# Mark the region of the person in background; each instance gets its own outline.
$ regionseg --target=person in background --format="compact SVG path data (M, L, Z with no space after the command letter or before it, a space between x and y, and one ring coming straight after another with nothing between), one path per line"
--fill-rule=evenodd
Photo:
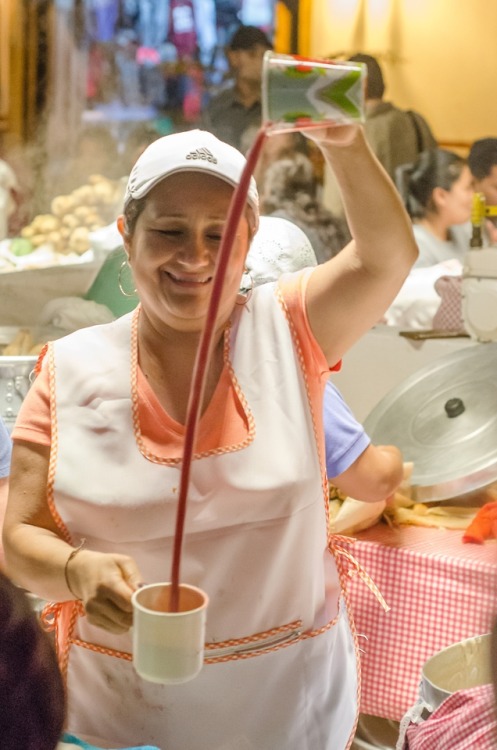
M261 214L271 216L285 218L293 222L305 232L315 252L319 264L334 256L346 245L350 238L346 223L336 218L323 207L318 196L319 187L312 162L302 150L296 147L294 151L288 150L286 155L277 157L273 162L268 164L264 170L262 186L260 191L261 203ZM292 134L283 137L291 138L301 134ZM281 136L273 136L276 141Z
M55 750L62 736L66 704L63 680L58 666L56 654L48 635L43 631L24 591L16 586L5 574L0 571L0 746L2 750Z
M397 186L412 219L414 234L419 250L418 259L396 298L385 314L384 323L415 330L437 329L463 332L461 297L462 270L465 257L469 251L472 231L470 220L473 196L472 176L465 159L455 153L441 149L433 149L422 153L414 164L399 167L397 171Z
M366 91L365 95L366 121L364 127L367 139L373 151L392 179L394 179L397 166L415 161L420 152L437 147L436 140L427 122L418 112L402 109L390 102L384 100L385 86L382 69L377 59L370 55L360 53L350 57L348 61L364 63L367 69Z
M473 192L473 183L470 170L465 159L455 153L442 149L433 149L422 153L414 164L405 166L398 172L398 185L414 224L414 234L419 250L419 256L414 268L433 266L443 261L455 258L462 263L468 251L471 232L470 221Z
M468 163L473 179L473 185L475 192L483 194L487 206L497 206L497 138L493 137L488 137L477 140L473 143L468 154ZM497 217L489 217L485 224L488 241L493 245L497 244Z
M241 25L234 33L228 45L226 53L233 78L231 84L222 90L210 100L203 112L201 124L202 128L212 133L222 140L243 152L247 150L250 144L244 134L248 131L252 139L262 123L261 97L262 69L263 57L266 51L272 49L272 44L264 32L257 27Z
M205 325L222 235L233 196L246 162L240 152L205 132L194 130L160 138L147 148L132 169L119 226L140 301L137 310L107 325L86 328L50 343L15 425L10 494L4 530L5 560L19 583L55 605L59 650L68 681L69 727L75 734L105 737L112 744L148 743L191 750L220 750L244 746L267 750L343 750L350 746L358 714L358 648L344 591L338 539L329 536L322 397L327 378L351 346L376 323L404 280L417 255L411 224L396 190L370 150L359 125L315 129L312 134L343 187L353 239L336 257L316 267L284 275L278 282L262 284L245 297L239 294L249 247L258 225L258 198L254 179L236 231L219 303L197 434L182 560L182 578L209 593L206 638L210 659L195 679L180 686L156 685L140 679L131 665L132 594L143 581L163 581L171 566L185 426L198 344ZM403 465L398 459L391 484L402 482ZM211 159L191 158L209 152Z
M3 527L3 523L7 504L9 480L12 446L12 441L5 425L0 416L0 531ZM3 569L4 558L2 545L0 540L0 570Z
M374 502L386 499L391 496L398 486L398 467L403 458L397 446L389 445L382 446L373 444L363 427L355 418L350 408L343 399L341 393L332 381L328 380L325 387L324 398L324 422L327 475L330 480L343 494L365 502Z
M473 179L474 191L483 193L488 204L497 206L497 138L493 137L490 137L477 140L473 143L470 149L467 160Z
M415 161L420 152L437 147L437 142L426 120L418 113L412 110L404 110L392 103L384 100L385 88L384 76L377 58L367 54L359 53L350 57L348 61L363 63L367 68L367 75L365 97L365 122L364 127L367 140L373 151L391 178L395 182L397 167ZM343 216L343 209L338 188L331 172L326 169L325 176L324 204L337 216Z

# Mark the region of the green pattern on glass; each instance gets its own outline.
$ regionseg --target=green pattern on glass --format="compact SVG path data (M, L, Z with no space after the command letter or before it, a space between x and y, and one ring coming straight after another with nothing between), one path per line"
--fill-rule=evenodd
M361 75L359 71L351 70L343 78L333 82L328 86L315 93L316 97L326 103L330 103L336 105L354 119L360 119L360 108L350 99L348 95L350 91L357 83Z

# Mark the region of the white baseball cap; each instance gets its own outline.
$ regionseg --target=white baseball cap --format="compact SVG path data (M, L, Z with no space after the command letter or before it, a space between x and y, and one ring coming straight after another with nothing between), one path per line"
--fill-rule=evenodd
M184 171L195 171L213 175L236 187L240 180L243 169L246 163L245 157L235 148L221 141L211 133L197 129L161 137L150 144L140 156L133 167L128 180L124 200L124 208L133 199L141 199L160 181L173 174ZM251 177L247 198L247 202L253 210L257 221L259 216L259 201L255 179Z

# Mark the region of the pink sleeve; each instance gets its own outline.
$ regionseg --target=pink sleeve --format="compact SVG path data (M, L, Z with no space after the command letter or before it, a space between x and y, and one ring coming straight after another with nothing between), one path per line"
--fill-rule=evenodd
M37 376L21 405L12 434L12 440L22 440L48 446L51 444L51 425L50 402L49 379L48 362L46 358Z
M279 287L290 321L298 340L306 370L319 378L328 377L330 371L338 371L341 367L341 360L332 367L329 366L323 353L313 334L308 321L305 299L307 284L313 269L311 268L298 273L286 274L280 278Z

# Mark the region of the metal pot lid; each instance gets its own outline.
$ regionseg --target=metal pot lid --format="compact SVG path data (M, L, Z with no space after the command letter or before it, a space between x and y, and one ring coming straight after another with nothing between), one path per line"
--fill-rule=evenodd
M415 489L416 500L430 502L456 497L480 489L497 480L497 343L480 344L443 356L419 370L396 387L375 407L363 423L374 444L394 444L402 451L405 461L413 462L412 484Z

